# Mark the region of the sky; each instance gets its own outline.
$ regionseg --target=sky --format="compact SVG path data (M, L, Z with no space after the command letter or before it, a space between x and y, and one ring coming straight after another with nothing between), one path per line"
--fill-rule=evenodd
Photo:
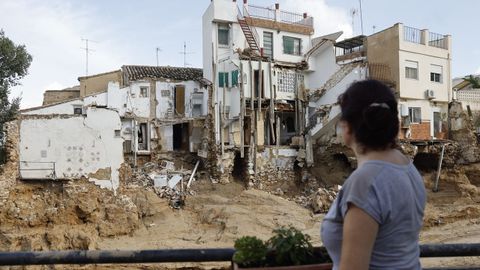
M85 43L82 39L89 39L90 48L88 74L95 74L119 69L123 65L156 65L156 48L160 48L159 57L159 65L184 66L184 59L182 53L184 42L187 46L187 64L191 67L202 67L202 38L201 20L203 12L210 5L210 0L101 0L0 0L0 26L8 37L18 44L25 44L33 59L28 75L20 82L23 84L12 89L12 96L22 96L21 108L26 108L41 105L44 91L66 88L78 84L77 78L86 74ZM452 73L454 77L480 72L480 38L472 24L480 9L480 1L476 0L401 0L362 0L363 25L364 33L368 35L391 26L398 22L420 29L428 29L433 32L452 35ZM322 35L341 30L345 32L343 38L361 34L361 26L359 13L352 18L351 9L360 9L360 0L249 0L250 4L262 6L273 6L277 1L282 9L301 13L307 12L315 18L315 35Z

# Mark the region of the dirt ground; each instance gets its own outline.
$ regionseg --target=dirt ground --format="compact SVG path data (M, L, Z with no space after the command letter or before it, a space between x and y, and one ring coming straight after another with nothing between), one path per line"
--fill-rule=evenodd
M232 247L235 239L245 235L254 235L264 239L269 238L273 229L282 225L293 225L311 236L314 246L322 245L319 232L323 214L316 215L296 202L289 184L279 184L286 192L281 197L270 192L252 189L247 190L244 183L214 184L205 176L193 183L192 195L188 196L184 208L179 210L171 208L166 199L161 198L150 189L140 186L123 186L117 195L101 189L86 181L66 183L18 183L9 195L9 199L0 208L0 247L4 250L26 250L95 249L109 250L116 249L147 249ZM428 191L428 204L426 209L424 227L421 236L421 243L480 243L480 198L477 186L480 186L480 165L470 165L443 171L437 193L432 192L435 172L424 172L425 183ZM26 269L176 269L182 268L195 269L229 267L228 263L204 263L197 264L86 266L27 267ZM438 259L422 259L423 266L467 266L480 265L480 259L473 258ZM340 176L334 175L336 185ZM0 268L4 269L25 269L19 268Z

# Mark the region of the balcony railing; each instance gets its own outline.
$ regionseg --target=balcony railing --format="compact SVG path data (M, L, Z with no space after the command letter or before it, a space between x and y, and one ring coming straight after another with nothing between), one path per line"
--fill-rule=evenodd
M286 11L273 9L271 8L252 5L248 5L248 12L250 17L268 20L276 21L288 24L300 25L314 28L313 27L313 16L306 16L306 14L302 14Z
M447 40L446 36L441 34L430 32L429 35L429 46L437 47L440 48L447 49Z
M421 44L421 30L416 28L405 26L404 27L404 40L410 42L414 43Z

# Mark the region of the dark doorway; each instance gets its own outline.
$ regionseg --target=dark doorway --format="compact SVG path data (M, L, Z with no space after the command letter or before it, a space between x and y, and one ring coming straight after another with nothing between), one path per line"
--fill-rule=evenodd
M255 98L262 97L264 97L265 96L264 91L264 80L265 82L264 75L264 71L262 71L262 81L260 82L259 74L260 74L259 70L255 70L254 73L254 88Z
M184 124L179 124L173 125L173 149L175 150L188 151L189 149L189 127L188 123L182 123Z

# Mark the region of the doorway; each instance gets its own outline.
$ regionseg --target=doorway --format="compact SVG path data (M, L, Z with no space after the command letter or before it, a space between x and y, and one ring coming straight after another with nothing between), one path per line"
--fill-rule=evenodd
M176 151L189 151L189 124L187 123L183 123L181 124L177 124L173 125L173 150Z
M184 117L185 111L185 86L183 85L177 85L176 87L175 85L174 98L175 102L174 103L175 108L175 112L178 116L183 117Z

